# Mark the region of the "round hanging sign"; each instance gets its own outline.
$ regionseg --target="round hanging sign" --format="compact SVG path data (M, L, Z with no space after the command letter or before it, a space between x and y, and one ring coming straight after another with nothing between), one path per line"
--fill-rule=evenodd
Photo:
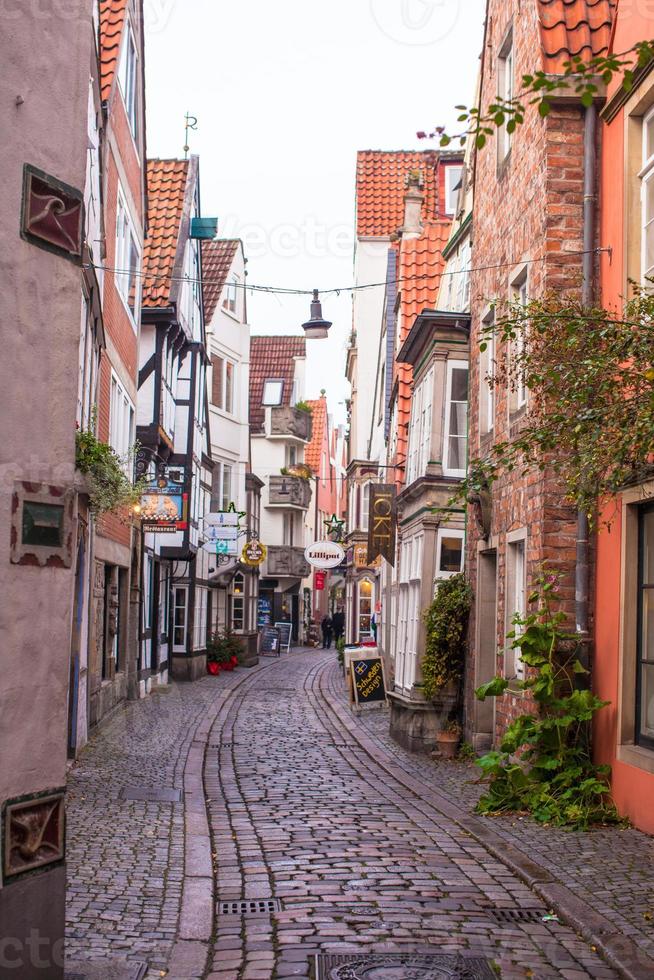
M305 557L307 562L315 568L327 569L334 568L341 564L346 556L344 550L338 543L327 540L322 540L314 543L305 549Z
M267 550L266 546L257 540L253 540L246 543L243 548L241 556L242 562L249 566L259 566L265 561L267 554Z

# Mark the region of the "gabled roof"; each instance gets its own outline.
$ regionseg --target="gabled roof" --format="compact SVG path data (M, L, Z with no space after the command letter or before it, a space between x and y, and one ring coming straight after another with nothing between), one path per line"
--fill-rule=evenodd
M612 25L617 5L616 0L537 0L537 10L539 19L544 72L556 74L564 71L564 63L579 54L586 60L608 51L610 46Z
M267 379L283 380L283 384L281 405L290 406L295 372L295 357L306 357L306 338L297 336L259 336L251 336L250 357L249 412L251 432L262 432L264 428L265 412L262 402L264 383Z
M109 98L113 82L117 69L122 34L127 12L128 0L99 0L100 22L99 38L100 54L101 97L104 102Z
M325 439L328 432L327 401L323 395L320 399L309 400L308 404L312 410L312 439L305 449L305 461L315 474L320 473L321 465L321 460Z
M207 325L211 320L219 303L234 258L241 244L239 240L225 239L218 239L211 241L202 241L203 296L205 316L205 321Z
M173 272L177 251L189 170L189 160L167 160L153 159L147 161L148 210L148 233L144 244L143 263L143 290L142 305L146 307L169 306Z
M423 191L425 198L423 213L426 217L434 217L436 213L436 180L435 165L439 155L434 151L389 151L368 150L357 153L356 191L357 237L387 237L396 232L404 223L404 210L405 180L410 171L420 171L424 182Z

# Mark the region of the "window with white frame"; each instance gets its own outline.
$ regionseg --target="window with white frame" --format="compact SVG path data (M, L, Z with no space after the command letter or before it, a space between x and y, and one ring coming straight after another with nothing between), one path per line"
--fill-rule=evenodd
M213 405L228 414L234 414L236 366L231 360L219 355L212 355L212 383L211 400Z
M463 571L464 563L464 546L465 536L464 531L455 529L439 528L437 535L436 560L436 579L444 579Z
M654 277L654 108L643 119L643 143L641 179L642 242L642 258L641 265L643 282ZM654 284L650 282L650 287Z
M467 440L468 373L468 363L461 361L447 361L444 446L443 457L443 473L448 476L465 476L466 468Z
M506 566L506 632L514 630L517 637L522 631L522 626L512 626L512 621L516 613L524 618L526 611L526 543L525 538L507 541ZM505 655L505 676L509 678L514 677L521 680L525 677L524 665L518 650L508 648Z
M459 191L462 185L463 173L463 166L450 166L445 169L445 212L448 214L455 214Z
M227 284L223 304L224 309L235 315L237 314L238 294L238 277L233 276Z
M513 98L514 90L514 53L512 32L510 32L500 50L498 61L498 96L504 103L510 103ZM498 147L498 163L502 163L508 155L511 147L511 135L507 126L508 119L497 131Z
M296 514L289 511L283 513L283 544L291 547L295 547L297 533Z
M262 400L262 406L281 406L283 389L283 380L277 379L269 379L265 381Z
M484 319L482 325L484 332L481 339L481 344L485 346L480 352L480 396L479 400L480 416L480 429L483 434L493 431L495 420L495 392L494 388L495 366L495 345L494 320L494 313L492 309Z
M115 374L112 371L110 395L110 411L109 442L111 446L124 463L125 471L129 473L129 463L128 456L133 443L135 413L134 406L125 389Z
M233 466L226 462L217 460L214 466L212 481L213 483L212 488L213 508L220 511L227 511L232 500L232 490Z
M369 523L370 497L371 485L368 481L361 489L361 513L360 530L364 531L368 531Z
M118 75L120 88L132 134L136 140L138 129L138 57L133 32L128 22L124 31L123 44Z
M432 430L433 368L432 368L414 389L412 399L411 416L409 425L408 446L407 477L407 486L425 475L430 457Z
M139 277L140 265L140 257L135 230L124 198L119 189L117 199L116 238L115 277L116 287L130 313L133 324L136 325L139 310L141 289Z
M243 632L245 623L245 579L243 573L237 573L234 578L232 587L231 604L231 628L236 632Z
M187 608L188 602L188 590L186 586L180 587L179 586L174 588L173 605L173 650L185 650L186 645Z
M527 388L525 382L524 370L519 370L513 382L510 401L512 410L518 410L525 406L527 401ZM528 295L527 273L526 268L511 284L511 301L525 308L529 302ZM525 336L526 324L522 323L518 328L516 334L511 343L511 355L520 363L525 351Z

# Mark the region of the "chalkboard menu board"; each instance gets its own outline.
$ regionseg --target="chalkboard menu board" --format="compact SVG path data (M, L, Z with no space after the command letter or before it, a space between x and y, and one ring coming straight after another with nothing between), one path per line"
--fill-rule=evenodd
M355 699L357 704L366 704L386 701L386 695L383 663L380 657L365 659L351 659L351 672Z
M266 626L260 630L259 637L259 652L261 656L268 656L279 657L281 653L280 633L278 629L270 626Z
M292 622L275 622L275 628L279 631L280 637L280 645L287 653L290 649L292 628Z

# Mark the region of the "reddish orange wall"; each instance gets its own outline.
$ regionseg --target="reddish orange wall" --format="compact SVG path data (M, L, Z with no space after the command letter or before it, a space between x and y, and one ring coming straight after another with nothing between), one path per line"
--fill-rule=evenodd
M620 694L620 614L623 598L621 591L621 561L622 531L619 511L614 501L608 501L601 516L610 522L610 528L600 526L597 543L595 628L596 637L593 674L593 684L597 695L612 703L598 714L594 730L595 760L612 765L614 799L621 813L629 817L635 825L649 833L654 833L654 775L615 759L618 737L618 706ZM622 110L612 121L601 125L600 245L612 248L612 254L600 253L600 280L601 302L605 308L619 310L622 306L626 277L626 258L624 246L625 216L624 170L625 166L624 115ZM613 48L617 52L630 49L637 40L651 36L651 20L639 13L636 4L620 4ZM609 95L618 87L613 83Z

